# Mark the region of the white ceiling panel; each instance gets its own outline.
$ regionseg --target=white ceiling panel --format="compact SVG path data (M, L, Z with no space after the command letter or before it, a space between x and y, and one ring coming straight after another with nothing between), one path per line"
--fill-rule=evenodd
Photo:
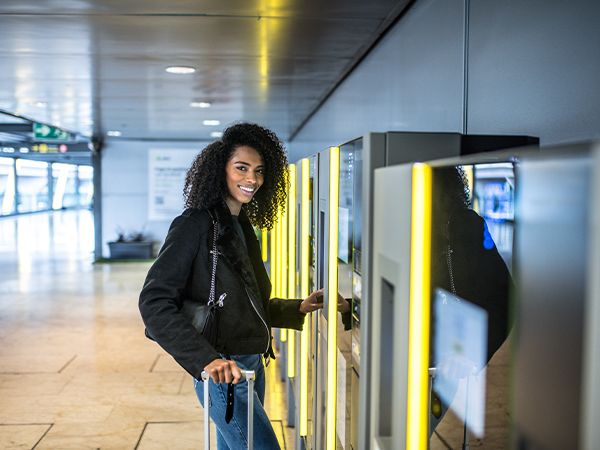
M209 139L214 128L200 125L205 118L215 118L225 124L241 120L255 121L272 128L285 140L296 130L392 20L398 16L409 1L376 0L369 2L359 0L318 2L272 0L254 1L130 1L68 0L39 1L3 0L0 4L0 28L2 32L0 51L0 109L101 138L110 130L122 131L124 139ZM189 75L174 75L164 71L170 64L196 67L196 73ZM212 107L202 110L190 108L190 101L211 101Z

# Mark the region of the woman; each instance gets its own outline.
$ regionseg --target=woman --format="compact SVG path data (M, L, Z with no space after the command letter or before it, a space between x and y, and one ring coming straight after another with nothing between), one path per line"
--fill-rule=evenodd
M149 271L140 296L139 307L148 335L162 347L193 377L198 398L203 401L202 371L206 371L215 383L210 383L211 416L217 427L218 449L239 449L247 446L247 382L240 382L241 369L256 371L254 423L255 448L279 448L275 434L263 407L265 391L265 378L262 357L273 357L271 342L271 326L301 330L305 315L322 307L322 291L315 291L305 300L270 299L271 285L262 261L259 245L252 226L270 229L286 203L287 161L282 143L273 132L254 124L242 123L226 129L221 139L208 145L196 158L186 176L184 194L187 209L173 221L157 259ZM212 253L214 236L216 236L217 263L214 287L215 299L223 299L223 305L218 311L216 342L210 343L185 313L207 303L210 291L213 266ZM234 398L233 416L230 422L225 420L227 390ZM232 394L232 388L222 383L238 384Z

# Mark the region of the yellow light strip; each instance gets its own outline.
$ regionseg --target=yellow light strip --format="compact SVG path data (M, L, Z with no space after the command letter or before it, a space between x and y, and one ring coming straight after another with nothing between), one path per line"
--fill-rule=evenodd
M288 226L288 281L288 298L292 299L297 297L296 288L296 195L296 168L295 164L289 164L289 178L290 186L288 196L288 210L287 214ZM296 344L295 340L296 334L294 330L288 330L288 350L287 361L288 365L287 369L288 377L293 378L296 374Z
M300 247L301 251L300 286L300 298L306 298L309 294L309 218L309 206L310 162L306 158L301 160L302 191L301 194L301 212ZM308 436L308 366L309 360L308 356L309 338L309 315L305 317L304 325L301 333L300 352L300 392L299 413L300 417L299 430L300 436Z
M270 280L272 285L271 292L271 297L277 297L276 285L277 281L276 276L276 224L270 231L270 257L269 262L270 276Z
M326 442L326 450L336 450L337 377L337 305L338 283L338 265L337 261L338 249L338 218L339 196L339 147L330 147L330 172L329 221L329 255L327 296L328 302L327 334L328 338L327 349L327 365Z
M280 298L284 299L287 298L287 249L287 217L288 213L287 209L281 214L280 237L280 263L281 267L280 276ZM287 337L288 333L286 328L282 328L280 334L281 338L281 342L287 342Z
M428 444L428 381L429 347L430 293L431 227L431 206L432 176L431 167L425 164L414 164L412 174L411 251L409 332L407 426L406 448L410 450L426 449Z
M268 231L265 229L261 229L261 248L262 258L263 262L267 262L268 258Z
M281 236L280 232L281 224L281 213L279 212L275 228L276 244L275 263L276 261L276 297L281 299L281 256L280 252L281 242Z

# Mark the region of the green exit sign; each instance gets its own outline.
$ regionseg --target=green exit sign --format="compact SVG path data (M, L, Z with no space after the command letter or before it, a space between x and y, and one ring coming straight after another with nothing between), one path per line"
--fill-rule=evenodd
M59 128L39 123L33 123L33 134L35 139L46 140L71 140L71 134Z

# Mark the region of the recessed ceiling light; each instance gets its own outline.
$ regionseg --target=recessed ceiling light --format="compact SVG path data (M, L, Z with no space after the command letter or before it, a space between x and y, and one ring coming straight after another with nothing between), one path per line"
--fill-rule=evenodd
M122 132L117 130L111 130L106 132L107 136L116 137L120 137L122 134Z
M208 126L216 126L220 125L220 121L218 120L204 120L203 123L203 125Z
M219 131L215 131L210 133L210 136L214 138L218 138L222 137L223 133Z
M47 102L41 101L37 101L33 104L37 107L46 107L48 105Z
M195 72L197 70L193 67L189 66L170 66L165 69L168 73L179 74L191 74Z
M194 101L190 103L190 107L199 108L208 108L212 105L211 104L210 102L200 101Z

